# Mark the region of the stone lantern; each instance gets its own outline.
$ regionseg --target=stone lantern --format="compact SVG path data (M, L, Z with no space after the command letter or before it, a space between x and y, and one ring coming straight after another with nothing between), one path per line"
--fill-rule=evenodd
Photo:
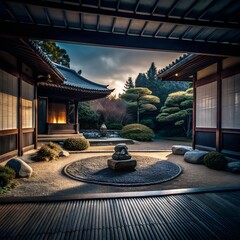
M102 137L106 137L107 135L107 128L105 124L103 123L100 127L100 136Z

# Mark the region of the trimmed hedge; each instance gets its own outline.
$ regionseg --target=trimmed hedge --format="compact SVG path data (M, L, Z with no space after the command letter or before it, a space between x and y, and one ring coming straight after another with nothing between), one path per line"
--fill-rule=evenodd
M224 170L226 167L228 162L226 158L220 153L218 152L212 151L205 155L204 159L203 159L206 166L212 169L220 170Z
M154 132L148 127L144 125L140 124L130 124L125 126L124 126L120 133L121 137L135 140L140 141L152 141L152 140L154 136Z
M8 185L11 181L11 180L15 178L16 174L14 170L8 166L0 166L0 187L2 188Z
M63 150L60 145L56 144L52 142L49 142L41 147L38 151L35 160L38 161L47 161L54 160L58 159L59 155L60 152L63 151Z
M84 137L81 137L77 138L71 138L67 139L64 141L64 145L63 145L65 149L70 150L74 150L72 151L79 150L83 150L87 149L90 145L88 140Z

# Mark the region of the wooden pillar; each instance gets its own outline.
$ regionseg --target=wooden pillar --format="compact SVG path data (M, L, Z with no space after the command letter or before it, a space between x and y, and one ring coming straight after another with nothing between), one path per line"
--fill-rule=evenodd
M35 122L34 137L34 148L37 149L38 137L38 106L37 91L37 86L35 83L34 88L34 104L35 118Z
M195 133L196 125L196 84L197 78L197 74L196 72L193 76L193 103L192 120L192 148L195 149L196 141L196 131Z
M222 114L221 108L222 98L222 81L221 77L222 73L222 61L219 61L217 64L217 107L217 118L216 135L216 150L220 152L221 152L222 146L222 139L221 126L222 118L221 114Z
M22 81L21 76L22 70L22 66L21 62L18 61L18 69L19 73L18 82L18 109L17 114L18 124L18 156L22 156L23 154L23 139L22 122Z
M78 116L78 103L80 102L76 101L74 102L75 108L75 133L78 134L79 133L79 129Z

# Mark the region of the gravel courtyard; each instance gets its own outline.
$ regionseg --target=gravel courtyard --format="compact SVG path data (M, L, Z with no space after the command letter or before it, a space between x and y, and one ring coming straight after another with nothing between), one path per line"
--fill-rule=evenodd
M31 155L34 154L34 151L30 151L22 157L32 167L34 172L31 178L22 179L18 179L16 187L10 191L0 196L0 198L7 197L27 197L50 196L55 197L75 195L91 193L106 193L121 192L144 191L153 191L177 189L192 188L220 187L235 186L240 186L240 179L239 175L223 171L218 171L210 169L203 165L195 165L187 163L183 160L183 156L172 155L170 150L172 145L182 143L173 141L159 140L159 141L143 143L137 143L133 145L128 145L130 154L138 156L145 156L157 158L161 160L166 160L178 164L182 169L182 173L176 178L167 182L147 186L129 187L110 186L87 183L72 179L64 174L63 169L66 165L74 161L85 159L97 156L109 156L110 158L114 150L114 146L97 146L91 147L87 150L76 154L72 154L67 158L61 158L57 161L45 162L34 162L30 160ZM190 143L185 143L185 145L190 145Z

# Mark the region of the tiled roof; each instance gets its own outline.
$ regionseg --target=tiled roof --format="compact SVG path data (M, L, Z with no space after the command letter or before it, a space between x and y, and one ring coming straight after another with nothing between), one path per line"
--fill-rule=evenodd
M55 64L56 67L64 77L65 78L65 82L62 84L68 86L75 87L88 90L107 91L113 91L111 90L107 89L108 85L102 85L91 81L81 76L74 70L63 66L58 64Z

